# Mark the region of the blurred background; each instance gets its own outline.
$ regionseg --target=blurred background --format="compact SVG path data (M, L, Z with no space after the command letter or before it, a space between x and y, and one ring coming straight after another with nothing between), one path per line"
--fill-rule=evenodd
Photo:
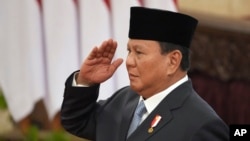
M192 61L189 75L197 92L208 102L228 125L233 124L250 124L250 76L250 17L249 0L197 0L94 0L0 0L0 121L0 141L10 141L21 140L34 141L41 140L45 141L50 140L58 140L63 141L76 140L80 139L66 133L61 126L60 121L60 107L63 99L64 83L67 78L73 71L78 70L83 60L94 46L98 46L104 40L112 38L118 41L118 47L116 57L126 58L127 53L126 49L128 37L129 19L129 11L131 6L139 6L163 9L188 14L197 18L199 22L191 47L192 54L191 59ZM100 94L99 99L105 99L118 89L129 84L124 63L117 71L112 78L101 85Z

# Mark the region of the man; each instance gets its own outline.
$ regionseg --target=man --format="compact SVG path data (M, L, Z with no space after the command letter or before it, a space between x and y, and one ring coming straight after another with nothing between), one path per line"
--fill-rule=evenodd
M69 78L66 83L61 119L65 129L75 135L92 140L99 141L169 141L228 141L228 126L223 122L209 105L201 98L197 94L192 87L191 81L186 74L189 67L189 46L195 29L197 24L197 20L187 15L154 9L138 7L131 7L131 14L128 47L127 46L128 53L126 64L130 82L130 86L118 90L115 94L105 101L96 102L98 95L98 91L100 84L112 76L115 71L122 62L122 58L112 61L117 45L117 43L111 39L103 42L99 48L95 47L84 62L79 72L73 73ZM134 126L138 120L137 127ZM139 113L137 109L140 109Z

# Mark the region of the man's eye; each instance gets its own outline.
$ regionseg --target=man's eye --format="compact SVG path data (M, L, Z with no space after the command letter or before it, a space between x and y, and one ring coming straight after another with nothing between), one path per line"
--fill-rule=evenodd
M138 51L136 51L136 54L142 54L142 52Z

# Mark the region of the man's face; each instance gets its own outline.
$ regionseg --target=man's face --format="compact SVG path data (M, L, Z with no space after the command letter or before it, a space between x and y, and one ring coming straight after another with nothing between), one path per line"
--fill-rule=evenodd
M159 43L155 41L147 40L138 40L130 39L128 42L128 54L126 62L126 66L127 68L130 81L130 85L132 89L144 97L149 97L156 93L166 89L168 81L168 68L170 61L170 57L166 54L161 54L161 51Z

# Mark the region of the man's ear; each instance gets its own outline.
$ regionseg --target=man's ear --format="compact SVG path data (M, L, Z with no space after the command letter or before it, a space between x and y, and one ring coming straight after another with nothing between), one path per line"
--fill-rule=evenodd
M179 50L175 50L173 51L169 53L168 53L167 57L168 55L168 75L174 74L174 73L179 69L182 58L182 54Z

